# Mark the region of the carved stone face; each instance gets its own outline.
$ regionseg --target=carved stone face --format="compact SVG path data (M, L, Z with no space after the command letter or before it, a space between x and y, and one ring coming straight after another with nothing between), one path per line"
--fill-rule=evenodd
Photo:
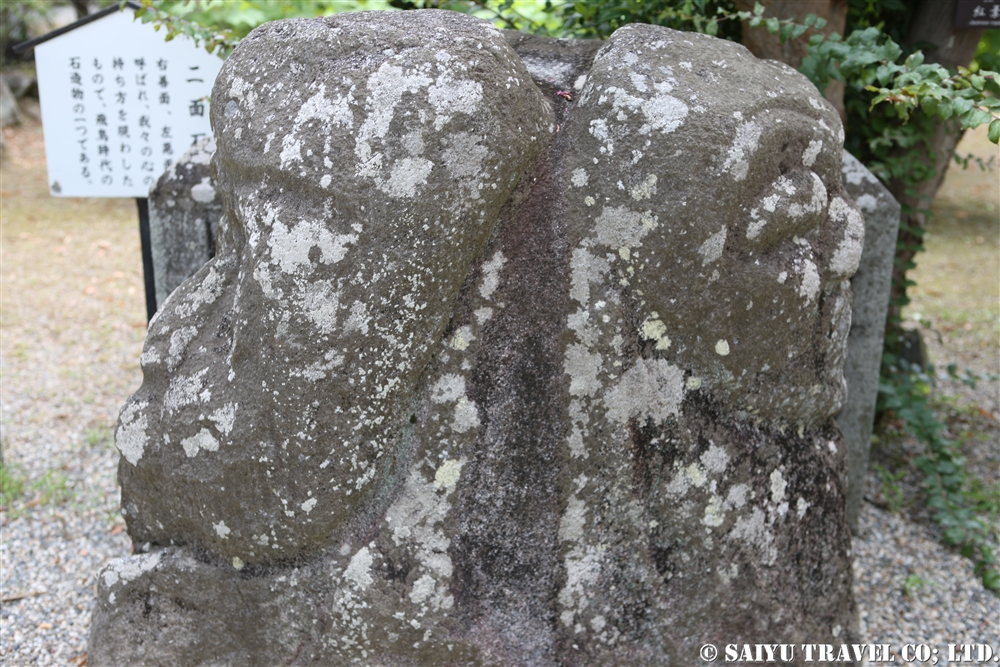
M623 340L635 335L643 355L666 359L687 373L686 388L705 386L740 412L789 424L813 425L837 411L845 394L842 365L850 321L849 279L858 266L863 236L863 218L844 193L839 176L842 134L837 115L803 79L800 90L790 91L787 76L774 83L784 66L773 62L747 69L738 45L729 45L733 59L707 63L696 34L651 43L633 39L626 28L599 55L582 93L577 119L582 157L567 169L570 207L590 222L579 250L611 272L624 300L632 300L642 319L623 325ZM732 95L699 96L707 81Z
M322 547L359 517L383 509L404 471L415 387L451 316L451 309L474 260L483 252L499 212L517 181L553 131L551 113L525 68L498 31L486 23L454 13L420 12L275 22L254 32L225 63L214 87L212 119L219 145L214 159L225 200L226 224L218 256L169 297L151 326L144 356L145 383L123 412L118 442L123 452L123 502L130 517L130 532L138 541L192 543L247 564L293 558Z

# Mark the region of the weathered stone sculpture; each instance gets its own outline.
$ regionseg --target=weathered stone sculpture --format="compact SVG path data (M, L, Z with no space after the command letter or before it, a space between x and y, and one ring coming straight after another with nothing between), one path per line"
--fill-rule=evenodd
M117 433L123 513L139 553L110 565L101 575L90 650L91 664L654 665L694 663L703 643L840 641L850 636L853 618L845 512L846 450L831 420L844 398L843 362L850 314L849 280L860 258L864 222L840 183L840 120L805 79L785 66L756 60L740 45L640 24L619 30L606 44L510 37L472 17L428 10L276 22L255 30L227 61L213 91L214 162L225 207L217 256L171 295L151 325L143 358L144 384L123 409Z
M210 163L215 147L214 139L207 138L199 141L182 155L157 181L151 189L149 199L150 232L156 303L161 306L173 290L214 256L218 222L222 215L222 202L215 185Z

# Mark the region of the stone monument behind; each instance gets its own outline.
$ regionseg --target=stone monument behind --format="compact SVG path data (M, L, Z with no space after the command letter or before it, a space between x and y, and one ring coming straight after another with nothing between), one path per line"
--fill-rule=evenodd
M152 322L142 358L144 383L122 410L117 432L123 512L137 552L101 572L89 656L93 665L268 665L281 664L498 665L695 664L704 643L842 643L855 632L846 513L847 449L832 419L842 404L852 278L861 256L865 222L840 183L842 132L837 114L799 73L722 40L645 25L623 27L604 44L505 35L483 21L450 12L420 11L281 21L254 30L227 61L213 89L214 164L223 207L215 257L173 292Z

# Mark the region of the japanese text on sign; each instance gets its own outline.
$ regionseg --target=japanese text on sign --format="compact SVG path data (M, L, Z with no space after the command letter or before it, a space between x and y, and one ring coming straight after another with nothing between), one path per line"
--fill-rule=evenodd
M179 39L167 44L150 26L133 21L130 11L110 15L36 46L43 119L52 194L67 196L116 196L145 197L150 186L168 166L197 140L210 134L207 99L222 61ZM114 40L81 33L114 30Z

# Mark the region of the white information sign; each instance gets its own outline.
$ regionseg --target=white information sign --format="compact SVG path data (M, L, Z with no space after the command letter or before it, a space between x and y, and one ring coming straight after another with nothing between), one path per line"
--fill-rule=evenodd
M126 8L85 24L35 46L35 53L50 189L53 196L146 198L150 187L168 166L199 138L211 135L208 97L223 61L198 46L184 35L165 43L163 33L133 18L133 10Z

